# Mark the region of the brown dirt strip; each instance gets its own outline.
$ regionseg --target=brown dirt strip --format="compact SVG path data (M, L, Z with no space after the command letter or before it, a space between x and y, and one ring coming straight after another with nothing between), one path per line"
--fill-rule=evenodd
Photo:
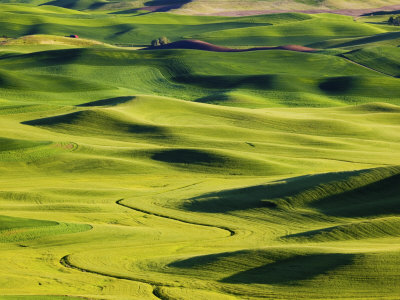
M325 13L329 13L345 15L356 17L358 17L366 15L370 15L375 13L395 11L400 9L400 4L398 5L384 6L384 7L368 9L343 9L337 10L321 9L299 10L257 10L235 11L230 11L222 12L207 14L205 15L220 16L228 16L235 17L246 16L267 14L286 13L294 13L292 12L311 14Z
M182 40L165 45L153 47L149 47L142 50L152 50L175 49L188 49L208 51L217 52L244 52L264 50L284 50L300 52L313 52L317 50L315 49L306 47L298 45L290 45L273 47L257 47L242 49L237 49L219 46L213 44L198 40Z

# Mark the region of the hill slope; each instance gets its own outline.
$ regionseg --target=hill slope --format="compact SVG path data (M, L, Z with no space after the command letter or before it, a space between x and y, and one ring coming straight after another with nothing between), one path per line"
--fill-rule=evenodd
M387 24L386 15L366 16L356 20L348 16L325 14L284 13L248 17L188 16L134 9L146 4L164 10L166 5L177 5L184 9L202 2L94 2L86 1L55 1L75 9L40 4L0 4L1 27L5 36L0 43L0 299L37 300L104 299L110 300L203 299L397 299L400 292L400 229L399 191L400 171L400 102L398 28ZM147 49L151 40L165 34L173 41L169 45ZM378 0L364 5L383 5ZM79 39L66 38L72 34L80 35ZM307 7L315 7L316 2L308 1ZM221 7L229 2L217 1Z

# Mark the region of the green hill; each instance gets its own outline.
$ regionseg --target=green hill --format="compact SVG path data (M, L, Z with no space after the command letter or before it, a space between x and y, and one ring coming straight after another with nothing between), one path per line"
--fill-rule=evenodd
M0 4L0 210L0 299L109 299L194 299L394 299L399 295L399 256L400 104L398 27L385 24L383 15L358 18L329 14L283 13L244 17L197 16L135 10L144 5L183 5L177 11L186 12L206 3L200 0L174 4L168 1L124 2L58 1L46 6L41 2ZM191 45L203 45L202 41L213 42L206 50L147 48L152 39L165 35L172 41L195 38ZM360 8L360 2L303 1L285 3L295 9L307 7ZM274 1L246 1L248 10L254 5L273 8ZM236 9L244 3L219 1L219 9ZM389 1L364 1L365 8L393 4ZM256 46L265 46L264 50L250 49Z
M122 0L118 1L100 0L6 0L2 0L1 3L27 3L37 5L48 5L77 10L110 10L114 9L130 11L145 8L151 11L177 11L183 13L214 13L224 11L232 12L232 11L281 10L306 10L319 9L328 10L347 9L351 10L364 9L377 9L379 12L379 7L394 5L398 5L398 2L391 0L373 0L363 1L359 0L343 1L337 1L333 2L328 0L314 0L300 1L292 0L284 2L273 0L263 0L259 1L251 0L239 0L231 1L223 0L219 2L203 0L162 0L148 1L138 0L128 1Z
M389 75L396 77L400 77L400 49L397 47L380 46L382 47L373 47L362 49L357 50L344 54L345 57L359 64Z

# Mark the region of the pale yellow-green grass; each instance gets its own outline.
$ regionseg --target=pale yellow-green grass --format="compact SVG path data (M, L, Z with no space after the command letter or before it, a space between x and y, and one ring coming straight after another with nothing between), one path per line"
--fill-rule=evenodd
M175 9L174 12L190 14L203 13L205 14L210 13L232 12L239 11L239 12L252 10L254 11L271 10L282 11L289 10L293 11L323 9L325 10L346 9L362 9L377 8L385 6L398 4L398 1L388 0L369 0L365 1L355 0L324 0L320 1L312 0L305 1L287 0L275 0L271 1L267 0L237 0L231 1L225 0L221 1L203 0L192 0L178 9Z
M367 17L358 22L348 17L329 15L283 14L244 18L199 17L137 12L119 14L80 12L60 7L19 5L0 5L0 14L4 32L15 37L1 39L0 59L0 299L13 300L40 299L195 299L399 299L400 261L400 88L397 69L399 59L396 41L397 29L382 23L374 24ZM238 46L297 42L304 45L314 43L324 50L308 53L275 50L237 53L218 53L193 50L137 51L131 48L109 46L119 42L139 46L166 32L173 34L173 39L191 36L218 41L222 45ZM78 34L86 39L75 40L63 37L67 34ZM83 8L91 3L83 1L75 4ZM383 48L380 42L391 40ZM368 5L382 5L371 0Z
M66 37L47 35L31 35L29 36L24 36L19 38L13 39L4 39L2 44L3 46L34 45L62 45L74 47L85 47L97 45L105 45L97 41L84 39L80 38L73 38L65 36Z
M400 108L381 103L341 108L255 109L229 108L159 97L138 96L124 102L82 106L70 113L72 107L4 114L1 119L2 133L1 155L2 167L0 203L4 220L14 219L21 229L1 230L1 295L65 295L99 299L223 299L294 298L315 299L336 297L358 299L375 298L395 299L399 292L396 284L398 276L398 185L400 157L398 124ZM80 229L81 233L68 230L46 234L55 221ZM18 231L35 233L33 239ZM11 239L10 234L20 234L18 239Z

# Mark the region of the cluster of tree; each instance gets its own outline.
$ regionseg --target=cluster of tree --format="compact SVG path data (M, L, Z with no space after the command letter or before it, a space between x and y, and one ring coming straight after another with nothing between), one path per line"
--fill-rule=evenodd
M170 43L169 39L166 37L160 37L160 38L153 40L152 39L151 46L153 46L154 47L168 44Z
M391 16L388 21L388 23L389 25L400 26L400 16L394 17L396 16Z

